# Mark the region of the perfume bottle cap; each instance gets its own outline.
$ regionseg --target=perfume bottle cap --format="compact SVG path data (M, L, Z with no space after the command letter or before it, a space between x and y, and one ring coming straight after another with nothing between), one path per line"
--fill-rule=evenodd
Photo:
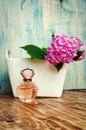
M34 72L32 69L26 68L27 69L23 69L20 73L22 75L23 79L23 80L27 82L27 81L31 82L32 81L32 77L33 77L35 73Z

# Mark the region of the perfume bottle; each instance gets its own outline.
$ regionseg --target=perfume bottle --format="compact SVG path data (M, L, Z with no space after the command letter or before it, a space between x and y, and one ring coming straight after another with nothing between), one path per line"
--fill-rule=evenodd
M20 73L23 78L23 82L18 86L16 90L18 98L20 99L20 101L27 103L31 103L32 102L36 103L35 98L36 100L37 93L37 89L36 85L32 82L32 78L34 75L35 74L33 70L28 68L24 69L20 72Z

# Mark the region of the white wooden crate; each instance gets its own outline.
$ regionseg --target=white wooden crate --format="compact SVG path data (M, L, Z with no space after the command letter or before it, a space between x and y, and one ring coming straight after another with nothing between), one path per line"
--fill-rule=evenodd
M23 82L22 77L20 74L20 71L27 68L27 67L34 70L35 74L33 78L32 77L32 82L34 82L38 88L38 91L37 96L44 97L61 97L63 89L64 82L68 66L68 64L64 64L62 68L58 73L56 69L56 68L45 60L44 61L42 60L35 60L27 58L15 58L11 57L8 55L8 51L6 51L6 58L8 69L10 81L14 96L17 97L16 92L16 88L21 84L19 83Z

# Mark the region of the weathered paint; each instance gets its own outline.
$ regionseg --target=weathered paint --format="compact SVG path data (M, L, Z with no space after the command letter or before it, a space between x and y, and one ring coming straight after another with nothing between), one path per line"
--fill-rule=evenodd
M61 9L61 7L60 0L0 0L0 92L6 92L10 91L9 84L9 80L8 76L6 63L5 58L5 50L9 48L12 52L14 57L27 57L27 54L22 50L19 47L23 45L31 43L37 45L44 47L48 47L46 46L50 45L52 32L56 34L63 33L70 35L76 36L82 39L85 44L86 44L86 16L85 18L86 10L86 0L63 0L62 7ZM77 89L86 88L86 60L75 63L70 64L69 67L65 81L64 89Z

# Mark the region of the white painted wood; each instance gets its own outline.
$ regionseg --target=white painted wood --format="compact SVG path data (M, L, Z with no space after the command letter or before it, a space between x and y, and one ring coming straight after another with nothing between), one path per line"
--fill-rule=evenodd
M40 47L46 47L50 45L52 32L56 33L54 34L64 33L68 35L71 35L76 36L82 39L85 45L86 43L86 16L85 18L86 12L86 1L84 0L63 0L63 5L61 9L60 0L0 0L0 88L1 86L0 92L8 92L9 90L9 81L7 72L7 68L5 58L5 51L6 49L10 49L12 51L13 57L20 58L25 58L29 56L24 51L20 49L20 45L21 46L28 44L32 44L31 43L39 46ZM70 66L67 73L65 82L64 89L85 89L86 87L86 60L75 63L70 64Z

